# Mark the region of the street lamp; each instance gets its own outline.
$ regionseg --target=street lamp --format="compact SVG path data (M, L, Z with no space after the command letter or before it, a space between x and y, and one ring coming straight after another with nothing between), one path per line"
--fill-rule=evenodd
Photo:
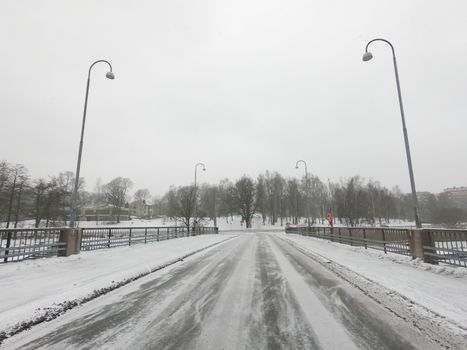
M365 52L363 56L363 61L370 61L373 57L372 53L368 51L368 47L372 42L377 41L381 41L387 43L391 48L393 56L393 62L397 87L399 102L405 144L406 154L409 172L411 186L414 215L416 225L417 229L422 227L418 212L418 202L413 171L409 143L408 135L406 125L401 92L398 71L394 47L388 40L378 38L372 40L368 42L365 48Z
M91 70L95 64L102 62L107 63L111 70L106 73L106 78L113 80L115 76L112 70L112 65L108 61L104 60L98 60L91 64L88 72L88 76L86 89L84 109L82 123L81 134L79 148L77 166L75 177L75 182L72 194L71 203L70 220L69 227L73 228L75 223L76 213L76 205L79 182L80 171L83 143L87 106L90 83Z
M309 191L308 178L307 163L303 160L298 160L296 163L296 169L300 168L299 167L298 164L301 163L303 163L305 167L305 169L306 193L307 198L306 199L306 203L307 221L307 226L310 227L309 218Z
M206 169L204 163L197 163L195 166L195 173L194 192L195 201L194 210L194 221L193 226L195 230L196 230L198 226L197 223L197 170L198 166L202 166L203 167L202 170L205 171L206 171Z

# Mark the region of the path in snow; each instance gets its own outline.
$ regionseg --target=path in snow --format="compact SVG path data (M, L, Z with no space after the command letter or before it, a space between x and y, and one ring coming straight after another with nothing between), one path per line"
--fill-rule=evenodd
M112 349L282 349L437 349L441 346L430 341L423 333L365 294L277 235L262 233L242 235L170 267L150 275L84 305L49 323L44 323L5 342L6 348L37 349L85 349L89 348Z

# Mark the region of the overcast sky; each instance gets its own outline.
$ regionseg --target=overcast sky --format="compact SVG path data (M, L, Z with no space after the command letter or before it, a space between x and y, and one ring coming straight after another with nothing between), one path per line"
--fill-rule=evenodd
M213 183L227 177L233 180L245 174L255 177L266 170L277 171L286 176L303 175L294 166L298 159L307 160L310 173L336 181L356 174L377 180L389 188L398 184L404 192L410 189L398 101L390 48L382 43L372 43L373 61L362 62L366 42L377 37L386 38L394 44L397 56L417 189L438 192L447 187L467 185L467 0L405 0L378 1L282 0L247 0L83 1L1 0L0 5L0 160L24 164L33 177L44 177L68 170L75 171L88 67L96 59L107 59L113 64L116 80L105 79L107 68L104 64L95 65L92 74L81 173L86 180L88 190L93 190L97 179L107 182L116 176L130 177L138 188L148 187L153 194L163 194L170 185L185 185L193 182L195 162L205 162L207 171L199 174L199 181Z

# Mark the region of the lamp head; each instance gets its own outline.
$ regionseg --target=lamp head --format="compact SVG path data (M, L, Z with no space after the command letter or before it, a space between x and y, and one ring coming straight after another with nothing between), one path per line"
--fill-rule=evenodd
M364 60L362 61L366 61L364 62L371 60L373 57L372 53L368 51L366 52L365 52L362 59Z
M112 80L115 79L115 76L113 72L111 71L110 71L106 73L106 76L107 78Z
M206 169L203 165L203 169L201 170L206 171Z
M299 168L297 164L295 168L298 169Z

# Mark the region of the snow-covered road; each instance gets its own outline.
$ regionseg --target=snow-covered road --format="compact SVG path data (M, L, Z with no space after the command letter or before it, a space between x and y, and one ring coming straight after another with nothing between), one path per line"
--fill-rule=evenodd
M438 349L445 346L463 348L462 339L434 326L425 328L424 320L415 320L404 314L404 305L391 305L395 300L385 300L385 290L368 292L343 271L337 271L335 266L328 268L326 260L320 261L294 245L279 234L261 232L240 235L188 258L181 262L142 278L77 308L50 322L41 324L5 341L4 347L14 349L203 349Z

